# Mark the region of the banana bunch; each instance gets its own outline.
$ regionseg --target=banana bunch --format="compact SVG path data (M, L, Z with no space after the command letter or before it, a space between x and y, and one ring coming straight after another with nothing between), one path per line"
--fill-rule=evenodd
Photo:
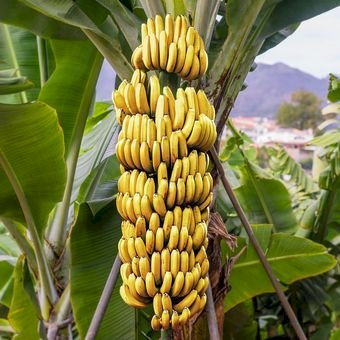
M131 57L131 63L135 69L150 70L163 70L169 73L178 73L182 79L193 80L202 75L206 72L208 65L208 57L204 47L203 40L195 29L189 25L187 18L184 16L179 16L174 20L170 14L167 14L164 21L161 16L157 15L154 20L149 18L146 24L142 24L141 29L141 36L142 44L136 48Z
M178 16L174 21L169 14L165 19L157 15L154 20L150 19L142 27L142 43L133 53L131 61L135 69L131 81L123 80L112 96L121 129L116 147L116 154L120 164L121 175L118 181L117 209L123 220L121 224L122 236L118 244L119 255L122 261L121 272L123 283L120 289L121 298L129 305L136 308L142 308L152 303L154 312L151 322L152 328L156 330L180 327L186 325L189 319L203 310L207 301L206 293L209 283L209 262L207 257L209 209L213 196L213 179L208 170L209 158L206 153L213 145L217 136L214 120L215 110L202 90L197 91L192 87L178 88L174 94L169 87L161 87L157 75L149 77L145 72L153 69L176 73L185 79L192 80L204 74L208 63L203 41L184 16Z

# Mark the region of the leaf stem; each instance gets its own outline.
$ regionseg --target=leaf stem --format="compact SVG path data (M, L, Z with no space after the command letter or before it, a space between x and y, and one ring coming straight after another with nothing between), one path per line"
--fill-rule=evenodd
M9 30L8 26L4 24L0 24L0 27L2 31L2 33L4 37L5 47L4 47L8 52L9 57L12 65L16 70L16 74L19 78L21 75L20 70L12 40ZM28 101L27 96L25 91L21 91L20 93L21 103L25 103Z
M48 320L50 312L50 306L57 301L58 295L53 283L53 278L46 258L43 249L37 230L33 216L28 202L19 180L16 175L12 167L4 153L0 149L0 165L3 169L10 182L17 197L26 221L28 230L29 230L33 245L38 266L41 285L42 292L41 293L41 309L42 315L45 320Z
M47 51L46 40L40 37L40 36L36 36L37 42L38 58L39 62L40 80L41 87L43 87L46 82L48 79L48 60Z

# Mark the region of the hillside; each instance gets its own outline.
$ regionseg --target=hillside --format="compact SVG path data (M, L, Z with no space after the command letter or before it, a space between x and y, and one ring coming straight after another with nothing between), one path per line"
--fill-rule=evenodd
M232 113L233 116L260 116L273 117L278 107L283 100L288 99L291 93L300 89L311 91L323 99L325 98L328 84L327 78L319 79L300 70L291 67L282 63L278 63L273 65L259 64L254 72L250 73L246 80L248 87L240 93ZM115 74L109 64L106 61L103 66L97 86L97 100L110 100L115 78Z
M239 94L232 113L233 116L260 116L273 117L278 107L283 100L289 99L291 93L297 90L304 90L313 92L322 99L325 99L328 85L328 78L319 79L298 69L294 68L282 63L277 63L272 65L264 64L259 64L254 72L250 73L246 80L248 87Z

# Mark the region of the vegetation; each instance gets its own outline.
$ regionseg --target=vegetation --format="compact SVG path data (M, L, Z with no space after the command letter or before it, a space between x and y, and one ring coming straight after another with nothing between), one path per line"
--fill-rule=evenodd
M158 14L187 15L204 39L209 58L209 67L205 78L190 84L203 89L215 107L217 131L220 137L237 96L256 56L279 43L295 31L299 22L340 5L339 0L300 0L298 10L293 1L240 0L220 1L106 1L4 0L0 13L1 29L0 80L0 336L6 339L85 338L93 314L115 258L121 233L121 219L115 207L119 166L114 151L119 129L111 103L95 103L95 87L104 56L117 72L116 88L122 79L131 79L132 69L129 62L132 52L140 43L139 24ZM313 142L326 150L323 155L327 163L320 176L319 185L310 180L299 167L280 150L272 151L272 170L260 168L248 137L241 134L229 124L232 135L219 155L227 175L275 274L285 288L307 335L326 334L326 338L338 334L336 326L339 315L336 259L338 255L339 201L339 144L336 134L319 137ZM251 338L285 334L292 337L292 330L274 296L272 287L225 193L220 186L216 188L215 217L209 228L209 260L213 263L209 275L214 297L219 328L226 338ZM97 339L160 338L150 327L152 308L137 312L123 302L119 294L119 279L98 333ZM189 331L194 338L208 338L207 316L205 312L174 338L184 337ZM178 86L181 79L160 74L164 82ZM284 172L290 175L290 182L282 181ZM237 237L237 241L226 232L224 226ZM225 224L218 224L219 214Z
M318 124L321 122L322 118L320 104L321 106L321 100L315 95L311 92L303 91L297 91L291 94L291 100L288 102L284 101L278 109L276 116L278 122L281 126L286 127L294 128L302 130L311 128L311 129L315 130Z

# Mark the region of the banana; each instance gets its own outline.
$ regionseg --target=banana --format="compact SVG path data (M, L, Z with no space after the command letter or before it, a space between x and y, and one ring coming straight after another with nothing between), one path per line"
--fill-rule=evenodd
M178 246L179 251L181 251L185 249L187 245L188 239L188 231L187 227L186 227L182 225L182 227L180 231L179 237L179 241ZM184 272L183 269L182 271Z
M142 166L140 160L140 144L137 139L133 139L131 143L131 156L133 164L139 169L142 169Z
M147 125L147 143L150 149L152 149L154 141L156 140L157 133L156 126L154 120L150 119L149 118Z
M126 220L130 219L129 218L127 212L127 204L130 197L128 193L125 193L123 197L122 196L121 205L122 211L124 215Z
M165 114L167 114L168 107L167 98L163 95L159 95L157 102L155 116L155 122L157 129L159 125L158 125L163 118Z
M135 282L135 288L138 294L139 295L145 298L147 298L149 297L147 291L146 292L146 287L145 282L142 277L138 276L137 275Z
M135 86L135 90L136 104L138 112L148 114L150 111L146 91L144 84L140 83L139 83Z
M201 217L203 221L208 222L210 213L210 211L209 207L205 208L201 213Z
M188 236L188 240L190 240L191 244L190 249L187 245L187 248L186 248L189 255L189 270L190 272L193 268L196 262L195 261L195 254L193 250L192 252L192 237L190 236ZM188 242L189 244L189 241Z
M203 261L203 260L207 258L206 250L204 246L201 246L200 249L196 255L195 260L195 262L198 262L201 266Z
M178 56L178 52L177 45L175 42L171 42L169 46L168 58L167 63L165 68L168 73L173 73L177 62Z
M177 43L181 33L181 17L179 16L177 16L174 23L174 29L173 40L176 44Z
M195 37L195 29L193 27L189 27L187 31L186 38L186 42L187 46L192 45L194 45Z
M137 109L136 103L135 92L134 86L130 83L128 83L125 87L124 92L124 96L125 102L128 108L128 112L131 112L132 114L136 114L138 110Z
M155 246L155 234L150 229L146 231L145 242L145 246L147 253L151 255L153 253ZM144 276L143 278L145 279Z
M147 133L148 135L147 127L149 118L147 114L143 114L142 118L141 129L141 141L147 141ZM149 106L148 109L149 111Z
M146 303L150 300L149 299L147 296L147 299L142 297L143 296L139 295L136 289L136 276L132 273L131 273L128 278L127 287L128 285L129 291L134 298L139 301Z
M154 75L150 77L150 109L152 114L155 114L156 111L157 101L160 94L160 85L158 77Z
M175 305L174 304L174 308L177 312L181 313L183 311L185 307L190 308L197 296L197 292L196 290L192 290L188 295L183 298L180 302Z
M194 55L192 60L192 64L189 72L185 77L184 79L190 81L197 79L199 75L200 67L199 59L194 53L194 46L193 49L193 53ZM184 67L183 68L184 70Z
M156 233L155 244L155 251L160 252L163 250L164 246L164 233L163 228L158 228Z
M187 140L187 144L189 147L193 147L197 145L201 138L202 129L201 122L196 120L194 123L194 125L191 133L188 139Z
M125 210L123 209L123 205L122 203L124 195L122 193L118 193L116 200L116 205L118 213L125 219L127 219L127 217L125 213Z
M195 55L199 54L200 46L200 37L198 32L196 31L193 33L195 34L194 41L194 47Z
M195 195L195 180L193 175L188 175L186 182L185 197L185 203L188 204L192 203L193 200ZM190 226L189 224L188 228Z
M168 295L170 294L165 293L163 294L162 295L162 306L164 310L172 311L172 301L170 296Z
M206 294L203 294L201 297L200 302L200 306L199 313L202 312L205 307L207 301L207 297Z
M175 225L174 224L171 228L168 245L168 250L171 251L176 248L179 240L179 231L177 226Z
M170 150L170 142L168 137L167 136L163 136L161 142L161 154L162 162L164 162L168 168L169 165L170 166L171 157Z
M170 180L168 193L166 199L166 205L168 209L172 209L174 206L176 202L176 197L177 187L175 182L171 182Z
M200 210L198 206L194 206L193 210L195 222L195 224L200 222L202 221L201 214Z
M120 174L123 174L126 170L122 164L119 165Z
M200 300L201 300L199 295L198 294L195 300L190 309L190 315L192 316L199 312L200 308Z
M137 219L137 218L134 212L133 199L132 197L128 197L128 199L126 201L126 210L128 217L129 220L133 223L135 223Z
M174 249L171 251L170 268L170 269L173 279L175 279L180 269L180 253L178 249Z
M158 120L157 124L156 122L156 126L157 134L156 132L157 137L156 137L158 142L162 142L161 141L164 136L166 136L166 131L165 122L162 118L161 120Z
M148 35L155 34L156 32L155 25L154 21L150 18L148 18L147 21L147 25Z
M202 211L209 207L209 206L211 203L213 199L213 194L211 191L208 196L204 202L203 202L199 205L199 209Z
M128 252L128 244L126 239L123 238L122 237L118 243L118 247L119 255L123 263L130 262L131 262L131 259Z
M160 288L160 291L162 294L169 293L171 289L172 285L172 275L170 271L167 271L164 276L162 284Z
M184 181L186 181L188 176L190 172L190 162L188 157L183 157L181 161L182 161L182 169L180 177L182 177Z
M197 94L199 109L199 113L202 114L206 115L207 117L211 119L210 112L210 106L211 106L203 90L198 90Z
M213 120L214 122L215 118L215 109L213 105L210 105L210 114L211 120Z
M188 322L191 315L190 309L188 308L184 308L184 309L179 318L179 322L181 327L185 326Z
M182 161L180 159L176 159L175 163L173 165L172 171L170 179L170 181L175 182L177 182L178 178L180 178L182 170Z
M145 194L144 193L144 187L147 180L147 176L145 172L139 172L139 174L137 178L136 184L136 188L135 192L140 194L141 195ZM131 195L131 192L130 193Z
M139 171L135 169L130 172L129 183L129 190L128 190L131 196L133 196L135 194L136 190L136 186L139 173Z
M183 213L181 208L178 206L176 206L173 211L174 215L174 225L176 225L178 229L179 232L182 226L182 213Z
M150 297L154 297L158 291L158 288L156 287L155 280L154 276L152 272L148 272L146 275L145 283L147 292Z
M156 331L160 331L162 327L161 324L161 322L160 318L155 315L154 314L151 320L151 325L152 329Z
M206 237L203 243L203 245L206 249L207 248L209 244L209 240L208 237Z
M164 179L168 180L168 175L166 163L162 162L159 167L157 171L157 183L159 184L162 179Z
M186 17L187 16L182 15L181 18L181 31L180 36L185 38L187 34L188 26L188 21Z
M181 205L184 203L186 193L185 192L185 183L183 179L181 178L179 178L177 182L176 202L176 205L180 206Z
M207 291L209 284L209 276L207 276L204 278L205 284L203 291L205 293Z
M167 14L165 18L165 28L164 28L167 35L167 42L169 46L173 40L174 30L174 24L173 19L171 15Z
M158 184L158 186L157 193L163 197L164 200L167 197L169 188L169 184L168 180L162 178Z
M187 251L182 251L181 254L181 263L180 267L182 272L185 274L188 272L189 268L189 255Z
M141 26L141 41L143 42L145 38L148 34L148 29L146 24L144 22Z
M176 73L180 73L182 70L184 66L186 58L187 50L186 46L185 37L181 37L178 39L177 46L177 54L176 65L174 71Z
M137 256L136 249L135 251L135 246L134 237L133 239L132 237L127 240L128 252L130 258L132 259Z
M201 152L200 152L198 156L198 172L201 174L202 178L205 174L207 169L207 159L205 153ZM211 187L213 186L212 184Z
M133 208L134 214L136 218L135 224L136 222L139 216L140 218L142 214L141 209L141 195L138 193L136 193L133 197L132 199L133 203Z
M174 130L182 129L183 127L186 113L184 104L182 100L180 99L176 99L175 102L175 114L174 121L172 121L173 129Z
M161 275L162 279L164 279L165 273L170 271L170 252L168 248L164 248L161 253Z
M153 274L155 279L156 285L159 285L161 282L162 277L161 274L161 254L158 252L153 252L151 258L151 271Z
M178 134L174 132L175 133L172 133L170 140L170 147L171 159L171 163L174 165L176 161L179 157L179 145Z
M208 274L209 270L209 262L207 258L203 260L201 267L201 275L203 278Z
M151 216L152 212L153 212L151 207L151 203L147 195L143 195L141 201L141 208L142 216L145 217L146 221L148 221L149 223Z
M171 296L174 297L178 296L182 290L184 286L185 281L185 277L183 273L184 272L178 272L178 273L174 279L174 281L171 290Z
M116 119L119 124L122 125L123 122L126 116L125 112L121 109L116 109ZM118 139L119 141L119 136Z
M151 156L153 169L156 172L161 162L161 145L159 141L155 141L153 144L152 153L152 158Z
M155 30L157 38L159 39L161 32L164 31L164 24L163 19L160 15L156 15L154 20L155 24Z
M144 46L140 45L133 51L133 53L131 57L131 62L134 68L137 69L146 70L146 68L143 61L143 47Z
M186 115L184 124L182 128L182 132L185 137L185 139L188 139L193 129L195 121L195 112L193 109L189 109Z
M120 267L120 272L123 282L123 283L127 284L129 275L132 273L132 267L130 263L123 263Z
M206 73L208 66L208 57L207 53L204 49L201 48L199 52L199 60L200 66L199 75L200 77L204 75Z
M125 284L123 284L120 288L120 294L125 303L129 305L130 306L137 308L143 308L147 306L147 303L145 303L134 298L130 292L129 287Z
M165 242L168 242L172 225L173 225L173 212L169 210L168 210L164 218L163 224L164 236Z
M193 244L193 248L196 250L200 248L203 243L206 236L206 229L203 223L201 222L197 224L193 236L192 234Z
M131 83L134 87L140 82L141 70L137 69L133 72L133 74L131 79Z
M125 160L124 153L124 147L126 138L123 139L117 142L116 147L116 155L120 163L126 168L128 168L128 165Z
M170 325L170 314L168 310L164 310L162 314L161 321L162 329L166 330L169 329Z
M140 257L136 256L133 258L132 259L131 263L132 271L136 276L136 277L140 276L139 263L139 258ZM123 281L124 283L124 278Z
M165 70L167 66L168 56L168 39L167 34L165 31L161 31L159 37L159 49L160 69L161 69Z
M197 286L196 285L201 277L200 275L200 271L196 266L196 265L192 268L191 272L193 276L193 286Z
M203 127L201 139L197 147L203 150L209 140L211 132L209 121L210 123L210 121L208 117L200 113L199 120L201 123L202 129Z
M115 90L117 91L113 91L112 96L112 100L116 109L116 110L121 109L126 113L130 111L129 110L126 104L124 95L122 95L119 91Z
M192 214L193 216L192 208L188 207L187 207L183 209L182 216L182 223L181 221L182 228L185 227L189 230L190 230L191 220Z
M150 202L151 202L153 198L153 194L154 195L156 190L155 183L153 178L148 178L145 183L144 190L144 196L145 194Z
M140 275L145 281L147 273L151 271L150 264L150 262L148 258L146 257L141 257L139 261L139 265Z
M203 176L202 183L203 181L203 191L197 203L200 204L204 202L207 198L212 190L212 187L210 185L210 180L208 176Z
M180 88L177 89L176 94L176 99L181 99L183 101L184 105L184 112L186 112L190 109L189 108L187 100L187 97L184 89L180 87Z
M125 194L125 192L129 192L130 174L130 172L128 171L126 171L119 177L118 182L118 192Z
M163 117L165 124L166 136L170 139L172 132L173 132L172 123L170 116L167 114ZM170 108L167 108L167 112L169 109ZM167 101L167 98L166 99Z
M132 117L133 116L127 115L124 119L121 130L121 133L123 133L124 137L127 138L127 134L129 123Z
M184 64L180 72L179 73L182 78L186 78L187 77L194 62L193 63L194 57L194 48L192 45L187 48L186 53Z
M203 186L203 180L201 174L198 172L197 172L194 178L195 180L195 194L193 200L193 202L197 202L200 198L202 196L204 187Z
M165 97L166 97L168 101L168 105L169 109L168 109L171 122L173 122L175 115L175 98L170 88L168 87L164 87L163 89L163 93ZM170 58L170 55L169 56Z
M185 280L183 288L179 295L181 297L186 296L191 292L193 288L194 278L193 274L191 272L187 272L185 275Z
M154 194L153 199L153 207L156 212L161 216L159 217L164 217L167 211L165 202L162 196L158 194Z
M153 167L152 162L150 158L150 154L149 147L147 143L148 142L142 142L140 148L140 159L143 170L149 173L150 173L153 171ZM125 151L125 148L124 149Z
M125 160L129 168L132 169L136 166L135 165L132 159L131 146L131 140L129 139L125 139L124 150L124 154Z
M141 237L137 237L135 240L135 247L137 254L140 258L142 257L146 257L148 256L147 253L144 241L143 240Z
M187 157L188 155L188 149L185 136L181 130L176 131L177 135L178 133L179 156L180 158Z
M161 293L157 293L153 298L153 309L156 316L161 317L161 316L163 312L162 297L163 295Z
M173 310L172 312L171 319L171 324L172 328L176 330L177 329L181 326L180 325L179 316L177 312Z
M205 287L205 282L203 278L200 278L198 282L195 287L195 291L196 289L198 293L199 294L203 293L203 291Z

